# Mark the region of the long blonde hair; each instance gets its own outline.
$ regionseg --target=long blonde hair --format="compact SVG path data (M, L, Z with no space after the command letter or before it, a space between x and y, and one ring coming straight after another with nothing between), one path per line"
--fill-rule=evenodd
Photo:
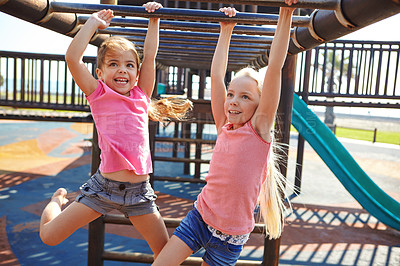
M280 158L277 151L282 149L280 144L276 143L272 135L271 150L269 155L269 159L267 163L266 173L266 180L263 182L258 199L260 213L260 217L265 225L266 235L271 239L275 239L281 236L283 230L286 207L284 203L284 199L281 197L285 195L286 179L280 172L279 165ZM259 94L261 95L262 87L263 86L261 76L259 72L251 68L243 68L235 74L232 80L239 77L248 77L256 81Z
M282 149L281 144L276 143L273 136L271 143L271 149L268 163L267 161L266 178L262 185L258 200L260 213L260 217L265 225L266 235L270 239L275 239L280 237L283 231L286 208L284 203L286 184L287 183L286 179L282 174L280 170L279 163L282 159L277 151Z
M170 120L172 119L177 120L181 120L186 118L188 111L192 109L192 103L190 100L177 98L178 97L170 97L158 100L156 99L151 99L151 101L148 113L149 119L160 122ZM137 51L134 44L126 38L118 36L112 36L104 41L100 46L98 50L97 57L97 68L101 68L103 66L106 53L110 50L120 49L124 51L131 51L134 56L136 63L137 70L140 66L140 59Z

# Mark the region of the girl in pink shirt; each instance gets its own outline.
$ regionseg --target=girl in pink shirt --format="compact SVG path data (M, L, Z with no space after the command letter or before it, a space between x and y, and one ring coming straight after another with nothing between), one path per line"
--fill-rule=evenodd
M43 211L40 224L40 237L45 244L57 245L78 229L111 210L117 209L128 217L137 230L143 235L156 257L168 240L168 234L163 220L158 211L155 201L156 196L149 182L149 175L152 171L149 142L148 119L161 121L168 117L182 118L191 106L191 102L177 100L165 104L169 109L163 106L164 100L154 103L150 100L155 82L155 58L158 50L159 30L159 18L150 18L143 51L143 60L140 65L138 54L132 42L120 37L111 37L103 42L98 51L96 72L98 80L93 77L82 60L83 54L90 40L98 29L104 29L110 25L113 15L112 10L102 10L92 15L71 42L66 54L66 61L73 78L88 100L98 133L101 158L99 169L81 188L82 194L64 210L60 209L67 203L66 195L67 191L60 187L53 195L50 202ZM155 2L149 2L143 5L148 12L153 12L163 6Z
M153 264L165 266L178 265L194 252L201 248L205 249L202 265L235 265L242 249L254 227L254 210L258 201L269 238L278 238L282 231L285 207L280 194L284 181L275 166L271 144L273 137L271 133L279 101L281 85L281 71L286 57L290 35L291 21L294 8L290 7L281 7L277 27L269 55L269 62L262 85L253 69L245 69L237 73L226 90L224 79L226 72L230 39L235 23L221 22L220 35L214 55L211 68L211 101L212 111L217 130L217 142L211 159L209 172L206 178L207 183L199 195L193 209L185 217ZM230 17L236 15L236 9L228 7L219 10ZM284 0L288 6L296 4L298 0Z

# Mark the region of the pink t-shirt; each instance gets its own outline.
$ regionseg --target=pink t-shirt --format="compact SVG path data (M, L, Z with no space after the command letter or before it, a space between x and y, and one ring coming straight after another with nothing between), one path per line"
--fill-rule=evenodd
M241 235L249 233L253 230L255 224L254 217L254 212L262 183L265 181L267 170L267 163L271 145L260 137L255 131L249 121L242 127L235 130L231 130L232 125L228 124L223 127L217 139L216 145L213 151L209 172L206 178L207 183L197 198L197 208L206 223L216 229L224 233L232 235Z
M113 172L125 169L134 170L136 174L140 175L147 174L152 172L152 166L149 142L148 121L148 109L150 102L149 98L137 85L132 89L129 96L124 96L114 91L101 81L99 81L98 87L93 93L86 97L90 105L93 118L95 122L98 133L98 140L101 151L101 162L99 168L100 171L106 173Z

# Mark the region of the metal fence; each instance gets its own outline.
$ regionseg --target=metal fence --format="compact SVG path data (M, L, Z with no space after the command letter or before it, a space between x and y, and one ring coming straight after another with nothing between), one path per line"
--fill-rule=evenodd
M89 110L87 102L83 93L76 85L69 72L63 55L36 54L0 51L0 73L2 81L0 81L0 105L24 108L34 108L64 110L87 111ZM95 57L84 57L84 61L92 74L95 74L95 69L96 61Z
M299 54L298 63L298 71L296 87L298 93L307 94L310 105L339 106L369 107L380 108L400 108L400 42L344 41L335 41L333 42L324 44L309 51Z
M295 92L307 96L309 105L367 107L382 108L400 108L400 42L339 41L335 41L320 46L298 55ZM9 106L23 108L34 108L83 111L88 111L89 109L84 95L74 82L67 68L63 55L36 54L0 51L0 106ZM188 86L187 74L182 78L166 80L168 88L179 88L181 95ZM96 57L84 57L84 61L90 71L94 74L96 65ZM186 90L187 95L200 99L204 98L204 91L199 92L201 97L192 94L192 90ZM179 69L171 67L170 72L174 77ZM189 72L191 69L183 69L183 73ZM206 85L205 90L210 87Z

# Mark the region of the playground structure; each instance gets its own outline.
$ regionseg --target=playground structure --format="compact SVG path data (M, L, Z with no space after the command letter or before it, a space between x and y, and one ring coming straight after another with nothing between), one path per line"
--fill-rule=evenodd
M398 108L399 90L397 81L400 43L333 42L304 53L298 59L295 54L337 38L345 34L399 12L400 6L393 1L362 1L362 4L354 1L300 1L297 7L308 8L321 8L309 17L305 16L295 17L293 24L297 26L294 30L284 74L282 102L279 108L280 121L277 125L280 135L277 141L289 143L289 128L292 117L292 100L295 87L296 65L301 65L299 87L298 91L309 104L331 106L352 106ZM179 92L186 87L188 97L195 98L194 120L189 123L177 123L174 138L167 139L153 136L153 146L158 142L184 143L189 147L191 143L196 145L195 159L186 158L179 158L175 155L169 158L153 156L153 160L185 162L185 174L189 173L190 163L195 165L194 178L176 178L157 176L153 176L153 180L167 180L191 182L205 182L200 179L201 165L209 162L201 159L201 149L203 144L213 144L212 140L202 140L203 124L212 124L208 102L205 98L205 81L218 34L218 24L189 22L169 21L164 19L219 21L226 18L217 12L201 10L188 11L179 6L179 2L187 7L201 7L201 2L192 3L185 1L163 1L165 8L155 15L162 15L160 42L158 81L167 84L167 92ZM40 2L33 6L29 6L23 1L13 1L0 5L1 11L67 35L72 35L77 32L80 23L84 23L86 17L76 16L75 13L90 13L105 7L101 5L74 4L55 2ZM51 97L50 84L46 88L43 79L38 87L28 80L10 83L0 101L1 105L19 107L59 109L89 111L84 99L72 81L69 89L65 84L64 93L60 92L56 98ZM258 69L268 65L268 45L272 40L273 29L239 25L235 28L228 69L234 71L249 64ZM29 58L40 61L40 71L33 65L25 66L27 60L22 60L18 63L10 63L15 70L19 67L27 72L36 72L45 75L45 61L49 62L47 69L49 77L52 66L51 60L62 62L63 58L16 54L1 52L0 56L12 60L19 58ZM111 28L100 32L93 39L93 44L97 45L109 34L129 35L139 48L143 45L144 31L139 29ZM385 223L399 230L398 203L389 200L387 204L373 208L386 212L373 214L379 218L386 218ZM277 22L277 15L257 14L243 12L236 18L239 23L254 24L260 23L273 24ZM275 264L279 258L279 241L265 241L264 264ZM149 16L140 6L110 6L118 16ZM135 27L146 27L146 20L121 18L114 20L114 26ZM342 63L345 57L349 58L347 66L331 64L331 70L326 69L328 57L335 58L335 53L341 54ZM282 1L228 1L240 5L252 4L276 6L282 5ZM118 254L105 253L111 257L106 256L102 249L91 250L90 258L107 259L118 258ZM341 98L386 99L387 103L370 103L363 100L351 103L337 100ZM96 221L91 227L104 227L104 222L120 219L106 216L103 220ZM199 75L198 95L193 95L193 74ZM335 70L337 69L339 80L338 88L333 89ZM223 3L225 1L204 1L209 9L217 10L211 2ZM190 139L191 127L195 123L196 139ZM321 70L316 66L319 62L319 54L325 59ZM93 71L95 67L93 58L86 59ZM91 229L92 236L99 237L99 229ZM383 58L389 58L387 67L381 64ZM396 66L395 70L390 68L389 62L395 62ZM167 77L171 75L177 79L171 83ZM90 243L101 243L101 240L89 239ZM358 6L365 6L367 11L360 12ZM172 31L185 28L191 32L182 32ZM303 113L294 113L296 117L305 118ZM139 5L141 1L121 1L127 4L135 2ZM386 77L381 79L381 72L386 69ZM310 74L312 56L314 59L313 70ZM351 84L353 70L356 83ZM89 264L98 265L99 261L89 261ZM207 33L196 32L207 27ZM374 60L379 61L378 67L374 68ZM332 76L324 81L327 72ZM91 169L97 169L95 161ZM320 100L329 97L335 100ZM241 35L251 33L257 36ZM158 129L153 125L153 133ZM301 180L300 173L296 180ZM372 200L380 198L376 195ZM240 6L246 11L246 6ZM312 89L307 88L312 83ZM146 257L147 262L152 258ZM82 121L81 117L76 119Z

